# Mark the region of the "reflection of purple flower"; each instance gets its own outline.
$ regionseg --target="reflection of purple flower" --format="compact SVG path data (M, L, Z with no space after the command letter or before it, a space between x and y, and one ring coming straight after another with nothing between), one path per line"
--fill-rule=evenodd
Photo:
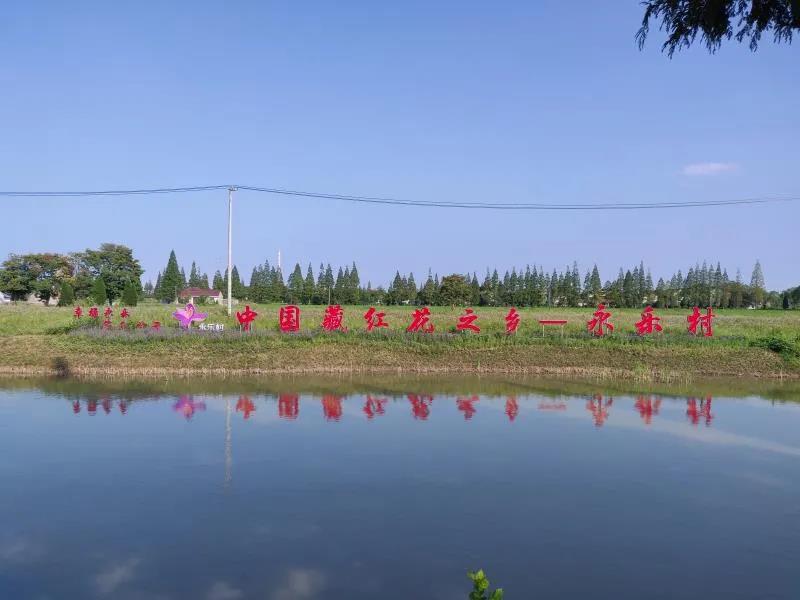
M180 398L173 407L174 411L182 413L187 420L191 419L191 418L196 411L206 411L206 404L202 401L196 402L189 396L181 396Z
M178 320L181 327L188 329L190 328L193 321L197 321L200 322L206 319L208 315L207 313L200 313L195 311L195 306L189 302L183 310L177 310L171 315Z

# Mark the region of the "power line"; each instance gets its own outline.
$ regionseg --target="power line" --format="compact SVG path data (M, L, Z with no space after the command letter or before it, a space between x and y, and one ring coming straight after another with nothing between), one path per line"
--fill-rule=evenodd
M226 190L233 188L258 193L371 204L441 208L500 210L572 211L589 210L636 210L707 207L762 204L799 201L800 197L757 197L721 200L679 201L670 201L650 203L640 202L625 203L621 202L590 203L514 203L492 202L463 202L415 200L384 197L362 196L315 192L244 185L228 185L194 186L167 188L156 188L80 191L0 191L0 197L90 197L170 194Z

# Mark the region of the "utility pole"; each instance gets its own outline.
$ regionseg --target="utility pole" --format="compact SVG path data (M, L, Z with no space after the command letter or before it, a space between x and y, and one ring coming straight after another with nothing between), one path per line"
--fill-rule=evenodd
M227 308L228 316L232 316L232 213L233 193L237 189L232 186L228 188L228 256L227 279Z

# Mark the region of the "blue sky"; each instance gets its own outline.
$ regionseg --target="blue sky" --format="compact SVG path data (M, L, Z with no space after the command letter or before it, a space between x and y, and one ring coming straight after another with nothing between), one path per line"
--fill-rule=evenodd
M530 202L684 201L800 194L799 47L764 42L758 53L731 42L712 56L699 46L667 59L657 30L641 53L633 40L643 12L638 1L549 2L266 3L168 3L4 3L0 10L0 190L29 190L129 188L236 183L348 194L387 196L422 200ZM235 209L235 262L248 278L253 265L283 252L284 272L296 262L358 263L362 279L386 285L397 267L423 279L429 267L440 274L538 264L549 270L577 261L582 272L596 262L604 280L644 259L656 278L708 258L748 277L757 257L762 261L768 287L779 290L800 283L795 244L800 203L642 212L488 212L356 205L240 192ZM151 278L163 267L172 247L187 269L193 258L206 272L224 268L226 249L226 192L106 199L4 199L0 257L12 252L78 250L107 240L132 245Z

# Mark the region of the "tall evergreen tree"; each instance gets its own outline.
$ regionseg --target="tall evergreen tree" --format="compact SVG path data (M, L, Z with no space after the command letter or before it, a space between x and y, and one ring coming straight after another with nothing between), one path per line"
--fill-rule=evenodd
M292 304L297 304L301 303L304 297L304 281L301 268L299 263L296 263L295 268L288 278L287 295L286 300Z
M92 299L95 304L100 305L104 305L108 302L107 292L106 288L105 283L102 277L98 276L95 280L92 289Z
M193 261L191 265L190 273L188 281L188 287L200 287L200 280L196 265L197 264Z
M303 303L310 304L313 300L315 296L315 282L313 274L311 262L308 265L306 276L303 287Z
M174 302L177 298L179 291L184 288L183 281L174 250L172 250L169 257L167 265L163 272L159 286L158 299L165 302Z

